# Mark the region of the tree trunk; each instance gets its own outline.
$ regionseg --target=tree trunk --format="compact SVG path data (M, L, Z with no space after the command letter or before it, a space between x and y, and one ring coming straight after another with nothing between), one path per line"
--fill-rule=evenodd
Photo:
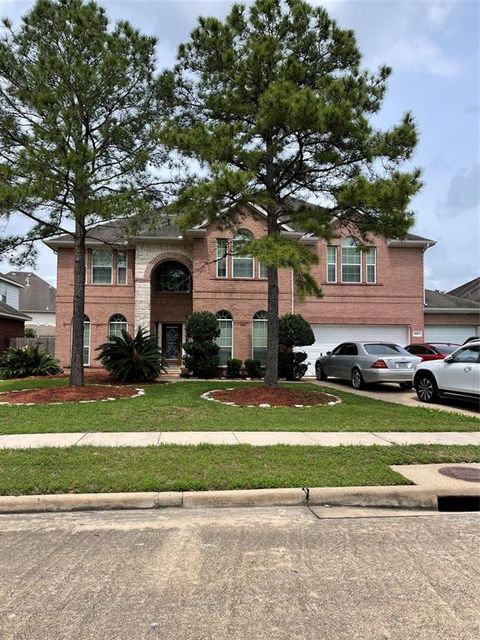
M71 357L70 386L75 387L82 386L84 382L83 348L84 346L84 318L85 296L85 229L76 222L75 237L74 260L74 276L73 283L74 287L73 304L73 309L71 333L72 338L71 347Z
M268 285L268 319L267 350L265 368L264 387L269 388L277 387L278 381L279 318L279 297L278 274L278 269L275 267L267 267ZM278 233L276 218L270 214L268 218L268 234L273 235Z

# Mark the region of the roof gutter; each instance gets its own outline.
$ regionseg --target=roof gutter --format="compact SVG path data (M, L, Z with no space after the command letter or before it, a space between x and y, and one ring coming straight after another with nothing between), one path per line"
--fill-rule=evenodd
M415 248L415 247L427 249L436 245L436 241L432 240L427 240L423 241L419 240L404 240L388 239L386 244L390 247L399 248L406 247L410 247Z

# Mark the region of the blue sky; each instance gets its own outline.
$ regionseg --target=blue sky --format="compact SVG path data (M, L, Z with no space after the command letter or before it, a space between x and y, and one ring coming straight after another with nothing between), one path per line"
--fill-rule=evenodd
M480 127L479 3L475 0L327 0L311 4L323 4L342 27L354 29L363 54L365 67L371 68L384 63L394 68L383 110L375 122L380 126L392 126L407 109L413 113L419 128L420 140L413 163L423 168L424 189L411 203L417 217L414 232L436 240L438 245L427 251L425 258L426 287L448 290L480 274L480 195L479 191ZM102 0L112 21L127 19L144 32L157 36L159 67L170 66L173 62L178 44L186 40L199 15L225 16L233 2L229 0ZM0 0L0 15L10 17L15 23L34 3L29 0ZM55 283L55 257L49 249L41 247L37 273ZM1 262L1 271L8 271L8 265Z

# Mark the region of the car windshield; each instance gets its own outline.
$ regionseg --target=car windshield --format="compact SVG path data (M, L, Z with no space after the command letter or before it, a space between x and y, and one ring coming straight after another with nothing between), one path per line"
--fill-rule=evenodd
M384 344L380 343L376 344L373 343L369 344L365 344L364 348L367 353L371 355L411 355L404 349L398 345L394 344Z
M460 345L447 344L443 343L432 343L432 346L438 351L443 354L450 354L452 353L459 348Z

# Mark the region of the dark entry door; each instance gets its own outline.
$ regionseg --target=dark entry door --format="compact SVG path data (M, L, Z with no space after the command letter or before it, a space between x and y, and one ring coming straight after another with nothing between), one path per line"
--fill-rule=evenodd
M182 342L182 325L175 323L166 323L162 325L162 352L166 360L166 364L175 365L181 365L182 350L181 346Z

